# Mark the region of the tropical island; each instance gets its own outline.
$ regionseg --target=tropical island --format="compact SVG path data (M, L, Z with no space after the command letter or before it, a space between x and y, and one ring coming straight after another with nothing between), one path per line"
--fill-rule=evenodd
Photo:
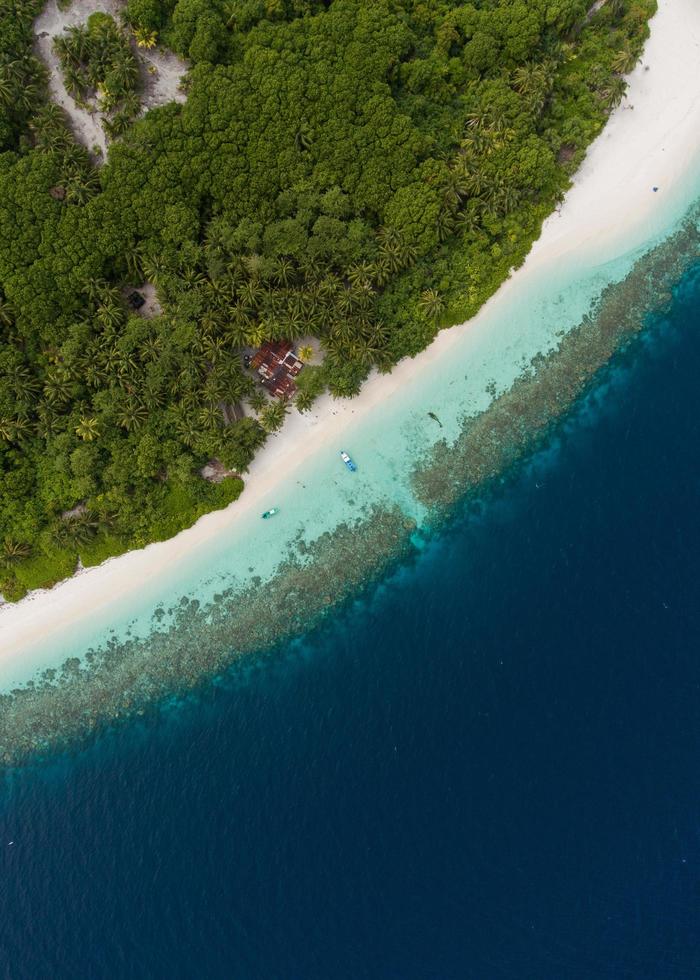
M51 39L64 86L82 111L97 110L108 151L82 142L73 117L52 100L52 66L39 59L34 22L43 4L17 2L0 15L0 590L7 600L71 575L76 568L175 534L201 515L236 500L254 455L290 412L307 411L322 392L352 398L374 367L384 372L428 346L440 328L471 318L525 257L608 115L625 94L625 79L641 54L655 0L527 0L475 2L392 0L247 0L230 4L190 0L133 0L111 13L94 6L86 21ZM187 67L181 99L152 107L142 96L152 72L141 54L157 46L175 53ZM296 359L292 386L268 386L260 369L280 350Z

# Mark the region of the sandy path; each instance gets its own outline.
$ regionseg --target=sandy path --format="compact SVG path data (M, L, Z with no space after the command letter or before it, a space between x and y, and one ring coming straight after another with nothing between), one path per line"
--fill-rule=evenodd
M560 210L548 219L527 260L472 322L442 332L427 350L412 360L402 361L390 375L371 377L358 397L349 402L334 402L325 396L310 414L291 413L280 435L269 442L253 463L242 498L227 509L202 517L195 526L171 539L107 562L47 591L36 592L18 604L0 608L0 650L3 657L21 656L23 650L79 620L86 610L95 611L132 594L139 586L180 561L268 501L290 477L291 472L330 446L337 447L346 428L373 412L427 371L439 370L444 358L505 301L525 288L530 280L555 267L563 254L571 252L590 265L597 259L602 263L629 249L641 246L664 228L671 210L682 205L690 175L695 174L700 154L700 5L696 0L662 0L642 62L631 75L628 97L614 114L601 137L594 143Z
M123 0L74 0L68 10L60 10L56 0L50 0L35 22L36 52L49 70L49 89L52 99L64 109L77 140L90 150L99 146L102 161L106 160L108 144L102 126L102 114L96 109L86 109L79 106L65 87L58 59L53 49L54 38L62 33L66 27L82 25L94 11L108 13L118 21L120 12L124 5ZM158 50L144 51L135 49L142 71L144 111L171 101L184 102L186 97L179 89L180 82L187 70L187 65L171 52ZM148 71L150 65L156 72Z

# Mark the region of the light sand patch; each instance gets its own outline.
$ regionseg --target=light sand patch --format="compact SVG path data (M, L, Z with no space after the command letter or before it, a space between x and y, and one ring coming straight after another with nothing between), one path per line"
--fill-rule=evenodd
M65 86L58 57L53 48L54 39L68 27L83 25L93 12L109 13L117 22L125 5L123 0L75 0L68 9L61 10L56 0L50 0L35 22L36 52L49 71L48 87L51 97L67 114L71 128L78 142L95 153L96 160L105 162L108 144L103 127L103 117L96 104L86 108L78 105ZM158 50L143 51L131 43L140 66L143 86L142 97L144 111L172 101L183 103L187 98L179 88L188 68L187 64L171 52Z

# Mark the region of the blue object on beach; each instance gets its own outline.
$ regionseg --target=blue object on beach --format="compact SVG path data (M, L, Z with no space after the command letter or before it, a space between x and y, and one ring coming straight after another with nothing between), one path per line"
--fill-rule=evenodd
M656 186L653 187L653 192L658 192L659 188Z

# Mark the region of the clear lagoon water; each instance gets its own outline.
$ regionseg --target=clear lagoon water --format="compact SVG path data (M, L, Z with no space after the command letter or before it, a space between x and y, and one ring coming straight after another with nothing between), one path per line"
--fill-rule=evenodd
M322 978L473 978L477 980L682 980L700 975L700 452L700 272L695 268L679 283L670 312L654 317L643 336L615 361L534 458L518 466L488 498L465 506L416 559L303 639L241 664L197 694L97 734L89 744L4 774L0 790L0 976L7 978Z

